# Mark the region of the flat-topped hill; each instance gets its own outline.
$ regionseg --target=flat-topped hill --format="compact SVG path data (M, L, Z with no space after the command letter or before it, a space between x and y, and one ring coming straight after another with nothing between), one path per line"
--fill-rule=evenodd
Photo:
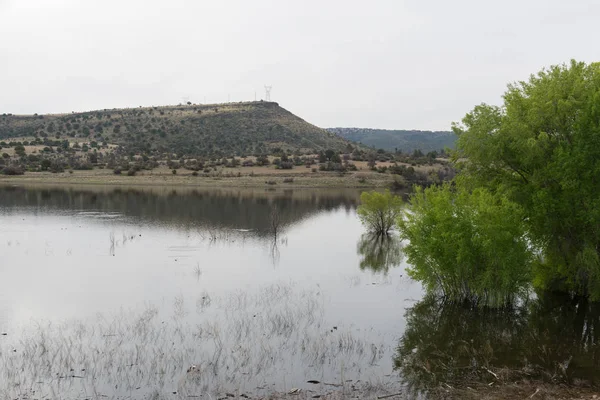
M189 105L111 109L65 114L31 115L0 114L0 139L33 136L52 139L79 139L83 142L104 142L120 146L128 152L149 154L156 153L173 153L203 156L223 156L272 153L275 148L288 151L315 152L328 149L340 151L348 148L348 141L332 133L308 123L275 103L259 101L255 102L232 103L209 105Z

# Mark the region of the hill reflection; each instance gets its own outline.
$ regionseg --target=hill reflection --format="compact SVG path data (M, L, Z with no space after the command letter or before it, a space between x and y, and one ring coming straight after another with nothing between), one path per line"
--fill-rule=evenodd
M343 208L350 212L358 206L360 192L352 190L274 190L172 188L118 187L75 186L71 187L37 186L0 186L0 211L3 207L5 213L18 208L27 208L42 212L61 212L65 210L110 213L118 213L128 217L169 225L186 226L195 226L214 229L246 229L260 236L268 235L272 230L272 212L277 209L280 226L289 226L316 214Z

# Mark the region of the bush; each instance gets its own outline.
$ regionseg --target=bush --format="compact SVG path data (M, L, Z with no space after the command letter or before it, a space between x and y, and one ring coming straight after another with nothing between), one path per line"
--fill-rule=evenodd
M121 175L122 171L121 168L118 167L114 169L113 172L116 175Z
M59 173L64 172L64 166L62 162L58 161L53 161L51 164L50 168L49 168L52 173Z
M363 192L360 197L361 203L357 211L359 217L361 221L371 233L379 235L387 235L396 223L396 221L401 212L402 204L402 199L391 194L389 190L382 193L374 191L368 192Z
M133 168L131 168L127 171L127 175L130 176L135 176L137 172L137 169Z
M366 183L367 179L367 177L365 173L358 173L356 175L358 182L363 184Z
M421 281L429 292L439 292L453 301L465 301L488 306L502 306L513 301L514 296L524 291L530 283L530 273L534 259L530 244L524 233L523 212L519 206L484 189L476 189L473 193L459 187L455 192L449 184L424 189L418 187L411 197L411 203L399 223L401 238L408 241L404 251L411 266L408 271L412 278Z
M289 178L284 178L283 181L283 183L292 183L294 182L294 178L292 177L287 177Z
M196 176L194 177L198 176L198 172L197 171L193 171L192 174L192 176Z
M173 175L176 175L177 174L177 170L175 169L173 169L172 172Z
M4 167L0 172L4 175L23 175L24 173L23 169L19 167L7 166L8 167Z
M50 167L52 163L51 162L49 159L42 159L41 162L40 166L42 171L47 171Z
M406 187L405 181L401 178L396 178L391 182L389 186L392 191L399 191L405 189Z

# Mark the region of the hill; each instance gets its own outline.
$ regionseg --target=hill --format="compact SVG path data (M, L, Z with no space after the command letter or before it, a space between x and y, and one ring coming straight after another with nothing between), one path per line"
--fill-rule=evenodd
M432 151L438 151L447 147L453 148L455 143L456 137L453 132L445 131L394 130L373 129L361 128L329 128L328 131L348 140L361 143L368 146L391 151L399 150L406 153L416 150L420 150L425 153Z
M28 116L7 114L0 115L0 140L13 138L34 137L53 139L75 139L85 142L107 143L119 146L128 153L158 154L173 153L189 156L228 156L250 154L270 154L279 149L288 151L315 152L328 149L345 150L349 144L346 140L306 122L273 102L260 101L211 105L187 105L122 109L108 109L78 113Z

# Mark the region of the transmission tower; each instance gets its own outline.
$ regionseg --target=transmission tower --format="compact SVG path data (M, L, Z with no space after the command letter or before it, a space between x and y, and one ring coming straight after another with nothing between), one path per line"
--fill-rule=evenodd
M269 86L265 85L265 101L271 101L271 96L270 98L272 86Z

